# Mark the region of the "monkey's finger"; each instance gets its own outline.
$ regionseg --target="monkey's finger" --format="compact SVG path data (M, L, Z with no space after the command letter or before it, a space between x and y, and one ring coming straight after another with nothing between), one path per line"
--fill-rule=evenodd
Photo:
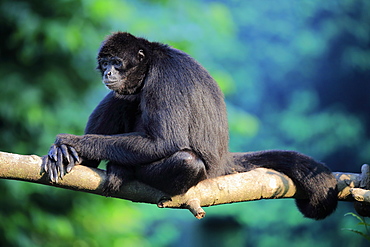
M44 168L47 172L49 176L50 181L55 183L58 182L58 173L57 168L55 163L57 159L57 156L56 159L55 159L48 155L47 158L46 160L45 158L45 163ZM51 155L57 155L58 153L58 149L55 147L53 147L53 152L56 153Z
M48 159L48 162L46 164L48 167L48 172L49 178L51 182L57 182L58 178L58 176L56 168L55 161L51 159Z
M50 148L49 153L48 151L48 156L55 161L57 160L58 156L58 149L56 145L54 143Z
M60 175L60 178L63 178L64 174L63 163L63 155L62 151L58 151L58 158L55 164L56 164L55 168L56 170L56 174L58 178L58 171Z
M59 145L61 146L59 147L63 155L63 157L69 164L70 160L70 157L68 149L66 145L62 144L63 145Z
M66 168L66 172L68 173L72 170L75 165L74 158L70 153L69 156L70 154L69 160L70 160Z
M48 165L47 165L49 157L50 156L46 155L42 157L41 172L41 173L45 172L46 174L48 171Z
M73 146L68 146L68 148L70 152L70 153L76 161L76 163L80 163L80 159L79 155L75 149L76 148L71 147Z

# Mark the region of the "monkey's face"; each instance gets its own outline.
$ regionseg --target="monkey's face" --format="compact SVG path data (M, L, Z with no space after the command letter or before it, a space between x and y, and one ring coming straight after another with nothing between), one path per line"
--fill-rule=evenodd
M106 87L120 94L133 94L138 92L141 88L147 69L147 64L145 60L145 55L143 50L139 49L134 55L133 52L124 53L119 56L103 55L101 53L98 59L98 68L101 72L102 76L102 80Z
M144 39L137 38L127 33L119 32L110 36L103 42L98 55L98 68L101 72L103 83L110 89L120 94L134 94L139 92L142 87L149 66L148 57L149 48L147 43Z
M120 88L122 83L121 84L122 79L124 79L125 72L128 69L124 68L123 60L117 57L107 57L100 60L99 63L103 79L103 83L110 89L115 91L119 89Z

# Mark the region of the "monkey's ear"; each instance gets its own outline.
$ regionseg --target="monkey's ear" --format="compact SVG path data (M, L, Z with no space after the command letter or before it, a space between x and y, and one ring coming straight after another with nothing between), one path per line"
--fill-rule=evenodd
M145 58L145 56L144 52L141 48L138 52L137 56L140 62L141 61Z

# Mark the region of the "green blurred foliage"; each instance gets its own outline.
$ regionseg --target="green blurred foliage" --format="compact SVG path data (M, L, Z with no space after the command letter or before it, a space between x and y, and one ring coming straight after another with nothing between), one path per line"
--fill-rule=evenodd
M361 164L369 159L370 147L369 136L370 116L367 112L370 107L369 91L370 87L370 2L366 0L316 1L244 1L195 1L142 0L138 1L108 0L60 0L49 2L38 0L0 0L0 79L2 83L0 111L0 150L17 153L44 155L58 133L82 134L88 115L107 91L100 82L99 75L95 70L96 51L104 37L114 31L128 31L139 36L169 44L190 54L206 67L218 82L226 96L230 126L230 150L245 151L274 148L298 150L325 161L333 170L358 172ZM211 246L216 242L220 246L272 246L278 243L285 246L343 246L364 244L363 240L341 229L353 223L349 217L342 217L349 208L343 202L334 215L321 222L303 219L291 200L273 200L234 204L208 208L206 220L195 221L188 212L181 210L161 210L152 205L141 205L124 201L15 181L0 181L0 246Z

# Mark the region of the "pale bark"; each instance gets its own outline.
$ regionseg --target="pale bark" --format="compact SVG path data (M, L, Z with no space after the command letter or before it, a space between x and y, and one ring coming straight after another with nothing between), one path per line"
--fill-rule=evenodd
M205 213L201 207L237 202L265 199L288 198L296 198L301 197L294 184L290 178L283 174L269 169L259 168L248 172L224 176L206 180L201 182L196 186L191 188L187 193L170 198L160 191L137 181L130 182L124 185L119 193L110 195L110 196L137 202L156 204L160 207L181 208L186 208L190 210L196 218L200 218L204 217ZM26 181L96 194L102 195L102 186L106 176L104 170L86 167L87 166L77 166L61 180L57 183L50 183L41 169L41 157L34 155L22 155L0 152L0 178ZM338 181L338 188L339 190L338 199L345 201L354 201L355 199L362 202L370 202L370 190L352 189L357 187L365 188L364 182L368 184L368 166L364 165L361 174L349 173L342 173L338 172L334 173Z

